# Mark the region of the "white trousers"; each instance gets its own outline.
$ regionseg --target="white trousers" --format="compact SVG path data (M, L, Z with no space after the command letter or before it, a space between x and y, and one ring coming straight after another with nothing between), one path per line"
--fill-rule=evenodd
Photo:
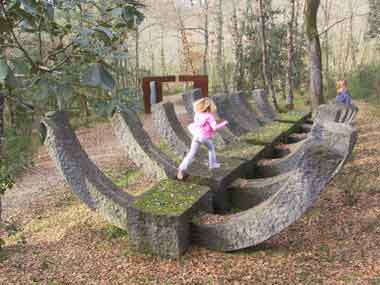
M211 139L203 137L193 137L190 150L183 160L179 167L180 170L183 171L187 170L190 165L193 161L201 145L202 144L206 145L207 149L208 147L209 167L212 168L218 164L216 157L215 147Z

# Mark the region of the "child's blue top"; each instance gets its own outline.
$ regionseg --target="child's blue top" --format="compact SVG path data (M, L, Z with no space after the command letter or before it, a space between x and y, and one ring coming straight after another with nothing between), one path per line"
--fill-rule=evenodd
M348 90L344 90L340 92L339 92L337 96L336 97L336 102L338 103L342 103L348 105L352 105L352 99L350 94Z

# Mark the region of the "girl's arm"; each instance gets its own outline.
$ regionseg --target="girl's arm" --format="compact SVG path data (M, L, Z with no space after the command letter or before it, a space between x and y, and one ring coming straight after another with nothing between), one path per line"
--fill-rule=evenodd
M228 123L229 122L225 120L218 124L215 119L215 117L211 115L208 120L208 122L210 126L213 130L213 131L217 131L217 130L225 127Z

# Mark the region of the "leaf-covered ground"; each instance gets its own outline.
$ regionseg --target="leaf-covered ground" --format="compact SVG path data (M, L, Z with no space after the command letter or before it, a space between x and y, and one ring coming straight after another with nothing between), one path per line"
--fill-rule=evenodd
M363 102L358 118L359 140L352 160L346 166L342 174L338 176L304 217L281 233L260 246L232 253L220 253L193 246L180 260L167 260L152 256L136 254L128 248L126 233L110 226L100 217L83 207L64 185L42 150L36 167L20 178L18 186L5 197L5 217L8 221L5 252L0 253L0 284L184 284L342 284L380 284L380 141L380 115ZM117 178L120 172L126 172L131 166L106 125L80 135L86 149L99 165L111 175ZM43 174L39 173L38 167L45 167ZM128 185L133 188L137 183L131 181Z

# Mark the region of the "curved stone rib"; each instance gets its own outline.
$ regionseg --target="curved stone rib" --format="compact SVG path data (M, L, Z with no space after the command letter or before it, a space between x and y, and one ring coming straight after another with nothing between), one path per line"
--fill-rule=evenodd
M340 103L334 103L332 104L326 104L319 106L316 116L315 121L330 121L344 123L348 123L348 124L352 123L355 118L358 111L358 108L355 106L348 106L344 104Z
M312 205L319 195L325 188L336 168L342 159L342 156L323 145L313 143L307 147L294 173L290 176L285 185L275 194L271 198L251 209L237 214L224 223L211 225L200 224L194 225L194 239L197 244L211 249L223 251L232 251L252 246L260 243L275 235L294 222Z
M189 150L191 142L191 139L184 129L179 121L175 112L174 105L170 101L165 103L161 103L154 105L152 115L153 123L155 128L161 137L165 139L168 145L168 147L180 157L183 158Z
M170 158L154 145L149 136L143 128L143 126L140 120L135 113L127 108L123 108L115 112L112 118L112 125L116 135L124 147L125 147L129 157L136 165L143 168L145 174L157 180L161 180L167 178L175 178L176 176L177 168L174 162Z
M257 107L258 110L265 119L271 121L275 120L277 117L277 115L275 111L268 101L268 96L264 89L257 89L253 91L252 95L256 103Z
M57 168L60 172L73 191L90 209L95 210L105 217L111 223L123 229L127 229L127 210L132 200L132 196L124 192L120 189L107 177L98 168L89 158L81 146L74 132L69 125L68 115L63 112L56 112L47 114L41 123L46 130L46 138L45 143L48 148L49 154L55 163Z
M269 160L264 160L259 162L256 169L256 173L257 177L271 177L279 175L294 170L294 169L301 158L303 154L304 148L306 143L311 140L311 138L305 139L307 140L292 145L291 153L282 158L275 159Z
M237 136L241 136L242 134L247 133L250 129L250 127L247 121L241 120L235 109L230 106L230 103L228 99L228 95L224 94L220 95L216 95L211 97L213 101L217 108L217 113L219 117L223 119L228 121L229 123L227 127L233 134Z
M238 111L234 113L236 113L244 119L249 125L249 130L253 130L260 127L262 124L260 121L259 117L255 110L253 110L250 104L246 98L244 97L243 92L237 92L232 94L228 97L228 98L230 102L230 105L232 109Z
M336 174L342 168L350 156L357 139L357 130L347 124L323 121L322 122L317 120L313 127L309 137L303 141L296 144L292 148L290 154L282 158L266 161L257 167L257 173L258 177L268 177L277 175L288 172L294 169L296 164L297 164L302 156L305 145L312 140L322 142L342 155L343 159L342 162L337 169Z
M268 178L246 180L242 179L238 179L233 183L229 189L231 200L232 207L242 210L247 210L263 202L269 198L280 190L282 185L286 182L293 173L292 171L284 174Z

